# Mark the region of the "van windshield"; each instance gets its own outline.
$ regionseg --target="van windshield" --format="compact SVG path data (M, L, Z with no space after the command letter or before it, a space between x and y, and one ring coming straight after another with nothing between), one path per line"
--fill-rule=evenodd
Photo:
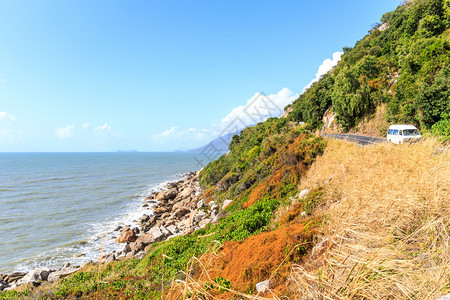
M416 129L404 129L403 131L403 135L406 136L416 136L420 134L418 130Z

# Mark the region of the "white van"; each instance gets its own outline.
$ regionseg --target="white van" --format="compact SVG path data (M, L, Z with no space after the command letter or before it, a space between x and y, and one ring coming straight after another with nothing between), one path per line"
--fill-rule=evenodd
M389 128L387 135L387 141L393 143L398 144L411 141L418 141L421 137L421 135L419 131L415 126L411 125L391 125Z

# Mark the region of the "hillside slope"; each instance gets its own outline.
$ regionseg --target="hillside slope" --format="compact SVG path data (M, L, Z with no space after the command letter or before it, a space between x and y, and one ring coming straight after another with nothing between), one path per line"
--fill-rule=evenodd
M362 147L342 141L326 140L314 134L327 110L335 113L342 130L354 130L363 122L370 122L371 115L382 115L383 122L412 122L424 130L449 138L450 132L449 71L449 45L450 0L423 0L410 2L383 16L382 25L375 28L351 49L347 47L339 65L309 89L292 104L293 110L287 118L271 118L234 136L229 144L229 152L205 167L198 176L204 193L190 198L189 208L208 213L214 206L218 214L202 226L192 228L193 232L147 246L145 257L84 266L81 271L56 283L35 288L28 286L1 294L2 298L88 299L283 299L435 299L450 292L450 154L434 152L444 142L430 138L411 145L377 145ZM265 289L257 291L257 283L265 282ZM299 125L300 120L308 123Z
M319 129L322 125L322 118L327 109L331 109L336 115L336 120L344 131L357 130L362 120L376 117L377 108L382 106L383 124L378 123L378 130L383 136L386 132L388 123L407 123L416 125L421 129L450 139L450 2L446 0L415 0L401 6L394 11L386 14L381 18L381 24L376 24L373 29L352 48L344 47L344 53L336 68L324 76L292 104L293 111L290 115L292 120L308 122Z

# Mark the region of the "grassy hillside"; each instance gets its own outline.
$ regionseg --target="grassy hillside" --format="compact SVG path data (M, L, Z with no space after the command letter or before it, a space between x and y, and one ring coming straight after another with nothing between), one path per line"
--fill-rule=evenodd
M322 202L316 213L326 215L326 220L316 234L316 238L324 244L306 264L294 266L291 278L292 288L301 299L435 299L450 292L450 154L436 154L435 150L439 143L429 140L417 144L394 146L389 144L363 147L339 141L330 141L324 154L315 161L299 188L323 188Z
M337 121L345 131L357 129L363 118L375 116L376 108L383 104L387 106L383 113L386 123L379 130L381 134L385 134L387 123L413 123L423 130L450 138L450 2L446 0L415 0L399 7L394 11L383 15L380 24L376 24L373 29L352 48L344 47L344 53L341 60L333 71L326 75L293 103L292 120L303 121L320 128L322 117L329 107L336 113Z

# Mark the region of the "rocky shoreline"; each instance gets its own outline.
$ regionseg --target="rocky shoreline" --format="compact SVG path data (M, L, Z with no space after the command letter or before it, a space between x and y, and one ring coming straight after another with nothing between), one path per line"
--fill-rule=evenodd
M115 230L119 235L116 241L124 245L122 251L114 251L100 257L98 262L91 261L86 264L94 264L99 263L106 264L116 260L123 260L131 258L143 258L152 244L178 236L189 234L196 230L204 227L209 223L216 222L220 215L220 211L232 202L226 199L221 207L212 201L207 204L202 198L202 190L199 183L199 171L186 174L184 178L178 181L169 183L160 191L154 192L146 198L143 207L147 207L151 213L145 214L132 226L118 226ZM61 269L39 268L26 273L22 272L16 272L9 274L0 274L0 291L12 290L21 285L28 284L35 286L48 282L54 282L81 269L81 266L72 266L68 262Z

